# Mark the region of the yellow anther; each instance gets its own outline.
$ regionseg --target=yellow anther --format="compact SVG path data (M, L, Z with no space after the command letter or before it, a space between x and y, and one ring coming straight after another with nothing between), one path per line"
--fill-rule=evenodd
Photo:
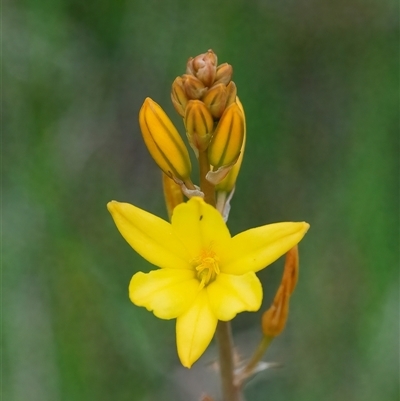
M206 286L211 282L214 281L218 274L220 274L220 270L218 262L218 258L212 250L208 249L203 251L199 257L194 260L195 268L198 273L197 276L200 281L200 288L204 288Z

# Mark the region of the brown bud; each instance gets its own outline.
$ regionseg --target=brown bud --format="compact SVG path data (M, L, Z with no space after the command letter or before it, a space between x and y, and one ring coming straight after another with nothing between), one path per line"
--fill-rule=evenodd
M227 98L225 107L227 107L231 105L232 103L236 102L237 90L236 84L232 81L227 85L226 90L227 88Z
M194 58L190 58L187 63L187 67L186 72L196 77L202 81L206 87L211 87L214 82L216 74L217 67L217 57L212 50L208 50L207 52L199 55Z
M225 85L221 83L222 84L215 85L210 89L208 91L204 96L202 100L206 106L207 106L211 113L214 118L219 119L222 115L225 109L226 102L227 98L227 90Z
M186 74L182 76L185 91L188 99L200 99L204 94L207 90L204 85L200 80L195 77L191 75Z
M231 80L232 79L233 69L231 65L227 63L223 63L217 67L215 80L214 85L221 83L225 85L229 85L228 84Z
M179 114L183 117L184 117L186 105L188 100L185 89L184 84L182 77L177 77L174 81L172 85L171 95L171 99L174 107Z

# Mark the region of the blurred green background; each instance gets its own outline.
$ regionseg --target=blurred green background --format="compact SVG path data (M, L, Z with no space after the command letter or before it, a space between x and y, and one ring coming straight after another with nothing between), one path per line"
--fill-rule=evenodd
M356 401L399 400L398 141L399 111L398 3L392 0L184 1L124 0L83 2L76 0L3 0L3 10L3 200L2 369L4 401L198 400L201 390L218 391L218 381L208 365L215 357L213 346L190 372L180 366L176 355L174 321L162 321L128 301L127 288L131 276L139 270L147 271L152 267L136 255L119 235L104 205L110 200L128 201L166 218L161 190L160 173L144 147L136 118L143 99L149 95L163 106L183 133L183 125L171 106L169 91L173 79L184 72L187 59L212 48L222 61L232 64L239 95L247 113L248 143L229 222L231 233L274 221L307 220L312 226L301 246L301 277L291 303L291 314L285 331L272 345L264 360L281 363L281 368L267 370L246 387L247 400ZM241 314L233 324L239 353L245 358L259 339L260 312ZM282 273L282 259L259 275L264 285L264 311L270 304Z

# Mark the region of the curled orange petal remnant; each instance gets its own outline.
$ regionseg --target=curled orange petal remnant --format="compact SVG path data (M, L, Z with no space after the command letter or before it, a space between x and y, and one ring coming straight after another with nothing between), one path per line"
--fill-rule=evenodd
M262 315L262 329L265 336L276 337L283 331L286 323L289 311L289 303L290 297L293 292L297 282L299 265L298 246L296 245L287 252L286 256L284 272L281 284L276 294L273 302L270 308Z

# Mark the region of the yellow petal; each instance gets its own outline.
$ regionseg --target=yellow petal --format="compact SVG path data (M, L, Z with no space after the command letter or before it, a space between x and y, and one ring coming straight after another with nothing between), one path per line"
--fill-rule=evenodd
M173 233L171 224L160 218L130 204L113 201L108 203L107 207L111 214L118 229L127 242L144 258L154 265L164 268L186 269L190 269L190 258L185 248L178 238Z
M256 311L260 308L262 299L262 287L260 282L255 273L251 272L238 276L220 273L215 281L208 285L207 289L211 306L218 319L224 321L228 321L234 318L237 313L244 311Z
M170 319L175 318L185 312L195 299L199 288L199 283L195 276L195 272L191 270L164 269L152 271L146 274L141 272L135 274L132 278L129 287L129 296L132 302L138 306L145 306L149 311L153 311L154 315L162 319Z
M286 223L277 223L251 229L243 232L232 238L229 249L229 255L225 255L224 261L220 266L222 272L226 273L239 275L251 271L257 272L272 263L294 246L302 240L310 225L304 222L295 223L290 222Z
M204 352L210 343L216 330L217 323L217 319L211 309L206 291L202 290L198 295L194 303L183 315L178 317L176 325L177 347L179 357L183 366L190 368Z
M198 257L202 250L210 248L218 255L221 248L225 249L227 243L231 237L228 229L219 212L213 207L207 204L199 197L193 197L186 203L182 203L175 208L171 219L174 232L185 245L187 249L193 258Z

